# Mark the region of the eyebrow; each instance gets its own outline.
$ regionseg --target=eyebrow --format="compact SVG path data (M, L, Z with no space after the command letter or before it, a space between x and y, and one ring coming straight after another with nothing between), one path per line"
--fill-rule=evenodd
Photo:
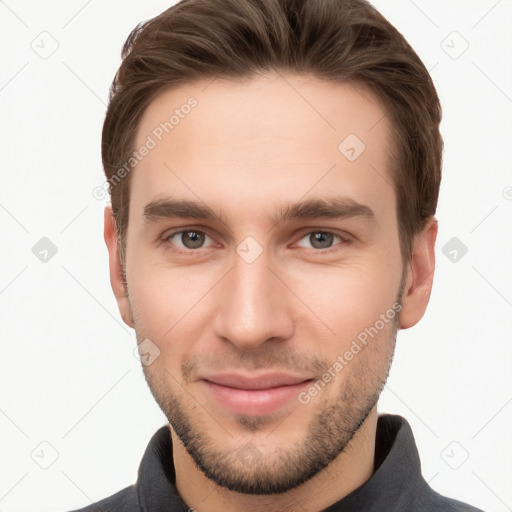
M344 197L336 197L327 199L316 199L304 201L288 205L282 209L279 215L273 217L273 221L277 224L284 221L291 220L306 220L318 218L332 218L339 219L356 217L360 217L374 223L377 221L376 216L371 208L350 198Z
M277 215L271 216L270 220L275 224L293 220L310 220L318 218L329 218L338 219L360 217L372 223L377 223L376 215L371 208L350 198L344 197L336 197L325 199L313 199L290 204L283 206ZM154 222L160 219L181 218L189 218L220 222L226 225L226 218L221 214L216 212L204 203L185 200L176 200L168 198L150 202L144 208L144 216L147 223Z

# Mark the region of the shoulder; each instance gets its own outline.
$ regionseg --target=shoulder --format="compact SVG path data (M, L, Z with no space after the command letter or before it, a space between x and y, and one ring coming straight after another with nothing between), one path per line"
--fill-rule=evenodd
M417 509L427 512L483 512L482 510L465 503L452 498L445 497L432 490L432 493L427 501L429 502L421 504L426 506Z
M95 503L93 503L83 508L74 510L69 512L117 512L121 511L126 512L142 512L138 499L135 485L132 485L114 494Z

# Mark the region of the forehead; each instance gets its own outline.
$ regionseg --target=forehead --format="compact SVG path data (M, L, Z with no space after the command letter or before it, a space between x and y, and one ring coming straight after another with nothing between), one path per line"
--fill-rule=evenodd
M149 147L131 174L131 211L141 211L148 202L171 195L205 202L209 205L244 210L253 214L280 202L284 194L288 201L310 195L317 197L336 192L361 202L374 202L377 211L395 206L390 168L391 131L384 107L366 87L356 84L336 84L309 76L277 73L240 80L210 79L187 84L161 93L147 108L139 124L134 149Z

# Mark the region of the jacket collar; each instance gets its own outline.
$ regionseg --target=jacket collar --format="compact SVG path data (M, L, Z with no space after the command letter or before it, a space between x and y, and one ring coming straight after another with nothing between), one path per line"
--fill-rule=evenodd
M375 472L369 480L341 500L327 508L324 512L380 512L387 507L382 504L395 504L397 510L404 509L426 492L432 492L421 475L420 460L411 428L408 422L402 416L386 414L379 416L377 425L375 459ZM182 499L175 488L176 477L172 452L172 443L169 426L162 427L153 435L145 452L139 468L137 486L139 501L144 512L152 512L166 510L178 512L189 512L189 508Z

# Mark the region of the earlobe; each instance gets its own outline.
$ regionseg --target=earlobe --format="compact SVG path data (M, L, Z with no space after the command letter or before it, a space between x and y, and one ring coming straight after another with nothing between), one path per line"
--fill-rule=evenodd
M402 307L400 315L400 329L406 329L415 325L423 316L426 310L430 297L433 281L435 265L435 244L438 228L437 219L431 218L427 221L423 230L415 237L411 259L408 265L407 273L403 296Z
M133 320L130 309L124 277L123 267L119 252L117 228L111 206L106 206L104 213L104 238L109 254L109 258L110 278L112 289L116 298L120 312L124 322L129 326L133 328Z

